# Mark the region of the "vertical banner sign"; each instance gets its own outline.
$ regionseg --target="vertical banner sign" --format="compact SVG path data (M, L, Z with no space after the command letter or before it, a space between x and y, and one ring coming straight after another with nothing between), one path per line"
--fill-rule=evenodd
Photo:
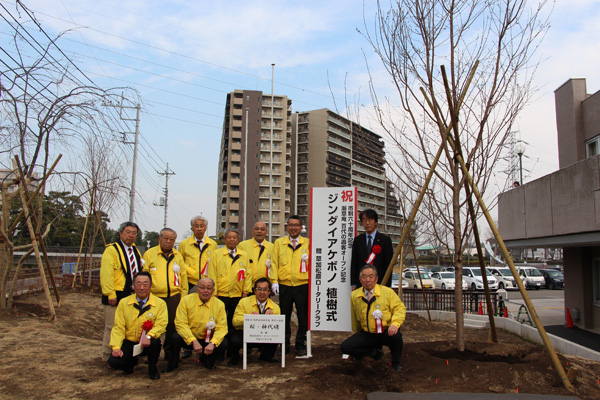
M356 216L357 192L355 187L342 187L332 188L311 188L311 206L310 237L311 251L310 306L309 329L317 331L351 331L351 320L350 297L351 293L350 276L350 266L352 250L352 245L356 231Z

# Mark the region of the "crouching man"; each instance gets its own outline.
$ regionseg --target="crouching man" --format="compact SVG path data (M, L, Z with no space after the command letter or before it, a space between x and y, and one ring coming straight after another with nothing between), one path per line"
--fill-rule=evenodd
M149 272L141 271L134 277L133 288L135 293L121 300L116 308L114 323L111 333L110 345L113 350L108 362L112 369L122 369L124 375L131 374L138 360L133 354L135 345L139 343L143 349L141 355L148 355L148 370L150 379L155 380L160 378L156 365L159 358L161 347L160 336L165 332L168 321L168 313L166 303L150 293L152 282Z
M360 269L359 278L362 286L352 292L351 298L352 327L354 335L344 341L341 345L342 352L361 361L367 355L379 361L383 356L382 346L387 346L391 349L392 367L401 373L403 369L400 363L403 344L402 336L399 329L405 319L406 309L403 303L392 289L377 284L378 278L377 270L371 265L365 265Z
M269 298L272 289L270 280L265 276L256 280L253 288L255 295L244 298L237 305L233 319L233 325L235 329L230 335L229 351L233 354L228 365L235 365L239 362L240 358L239 350L243 347L243 337L244 315L251 314L280 315L280 307ZM252 344L248 343L248 348L258 347L260 351L260 360L275 363L280 362L274 357L278 344L269 343L265 344Z
M215 289L213 280L209 278L203 278L198 281L196 294L190 294L184 297L179 304L175 318L175 325L176 331L172 336L173 351L167 366L161 372L169 372L178 367L179 359L179 353L182 347L194 351L208 369L215 369L215 360L223 355L227 345L225 337L228 333L226 312L224 302L213 296Z

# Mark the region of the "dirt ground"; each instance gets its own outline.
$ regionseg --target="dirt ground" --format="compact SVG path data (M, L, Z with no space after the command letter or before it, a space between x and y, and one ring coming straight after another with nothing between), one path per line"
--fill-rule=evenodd
M380 361L366 359L361 362L341 359L339 345L348 333L313 332L313 358L300 360L293 357L294 350L287 356L285 370L279 365L259 362L257 350L249 357L248 368L245 372L240 365L232 367L219 363L215 371L210 371L188 359L183 361L178 369L154 381L149 380L144 362L139 363L133 375L122 376L120 371L107 370L99 356L103 325L99 293L76 289L62 292L62 305L58 309L57 322L47 322L47 309L42 294L18 298L13 309L0 311L0 398L5 399L152 399L289 398L294 399L339 398L364 399L369 392L378 391L413 393L432 392L523 393L571 395L563 386L544 348L505 331L498 331L499 344L488 344L488 330L466 329L467 349L462 353L455 350L455 327L449 322L431 322L410 313L401 329L405 342L403 361L404 372L399 374L389 366L389 353ZM600 363L576 357L559 356L565 369L577 368L577 375L574 381L575 395L582 399L600 399ZM160 360L159 370L167 363Z

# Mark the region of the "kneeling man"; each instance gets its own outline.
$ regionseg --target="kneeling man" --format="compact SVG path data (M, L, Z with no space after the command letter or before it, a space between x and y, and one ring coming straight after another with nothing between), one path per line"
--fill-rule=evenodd
M189 294L182 299L177 309L175 320L176 332L171 336L173 349L168 365L162 371L169 372L178 367L180 347L195 351L200 357L207 369L215 369L215 360L224 354L227 344L225 337L228 333L226 312L224 303L214 296L214 281L209 278L203 278L198 281L197 288L197 294Z
M344 341L341 345L342 352L361 361L367 355L379 361L384 355L381 349L383 345L389 346L392 357L392 367L402 373L401 359L403 343L402 336L399 329L405 319L406 309L403 303L392 289L377 284L378 278L377 270L371 265L365 265L360 269L359 277L362 287L352 291L351 298L352 328L354 335Z
M133 288L135 293L121 300L118 304L115 315L114 323L111 333L110 345L113 350L108 362L112 369L122 369L124 376L133 373L133 369L137 362L137 357L133 356L134 346L139 343L143 349L142 355L148 355L148 368L150 379L155 380L161 378L156 367L161 348L160 336L165 332L168 321L168 314L166 302L150 293L152 282L149 272L141 271L134 277Z
M233 318L233 325L236 330L230 334L230 350L232 354L229 365L236 365L240 358L239 351L243 346L243 338L244 314L255 314L280 315L280 307L269 298L271 291L271 282L267 277L263 277L256 280L253 288L255 295L241 299L236 308ZM278 344L266 343L268 344L248 344L249 348L258 347L260 351L260 360L275 363L279 361L274 357Z

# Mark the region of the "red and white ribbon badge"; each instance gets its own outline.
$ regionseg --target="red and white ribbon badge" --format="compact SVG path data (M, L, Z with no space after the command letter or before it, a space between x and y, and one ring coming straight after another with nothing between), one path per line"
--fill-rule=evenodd
M301 257L301 267L300 272L302 273L306 273L307 271L307 267L308 255L305 253L303 253Z
M375 319L376 323L376 333L383 333L382 316L383 316L382 312L378 309L377 308L372 314Z
M365 264L371 264L371 266L373 262L376 257L376 255L380 254L381 250L381 247L378 245L376 245L372 247L372 251L368 258L365 262L367 263Z
M180 267L178 264L174 264L172 268L173 268L174 276L174 285L175 287L179 287L180 286L180 282L179 277Z
M238 282L239 282L245 279L245 269L240 269L238 272Z
M210 259L207 259L207 261L204 266L203 266L201 271L201 275L207 276L207 267Z
M213 336L213 332L216 326L215 322L213 321L209 321L206 325L206 329L205 342L208 343L209 343Z

